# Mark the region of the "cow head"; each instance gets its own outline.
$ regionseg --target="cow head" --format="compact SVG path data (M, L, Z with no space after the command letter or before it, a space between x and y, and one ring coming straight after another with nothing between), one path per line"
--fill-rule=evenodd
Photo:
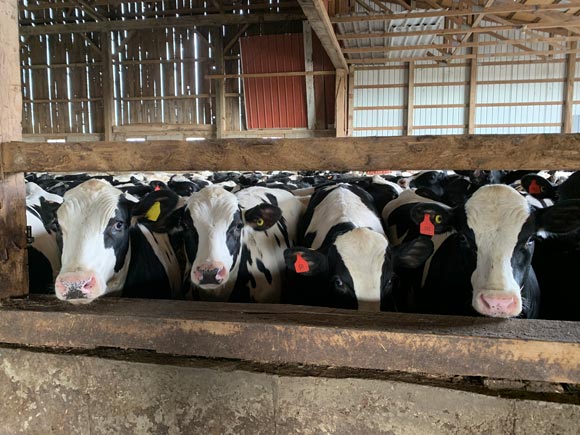
M300 247L285 250L286 267L291 271L306 278L308 291L317 293L306 297L317 301L312 304L369 311L379 311L381 306L381 298L390 293L395 269L402 267L416 268L432 254L433 244L429 238L420 238L396 247L390 247L384 235L367 228L355 228L338 235L330 245L316 250Z
M154 226L159 224L159 217L171 215L166 209L175 209L179 205L174 195L168 195L166 191L154 192L139 201L115 188L105 181L97 180L89 180L67 192L62 204L56 213L62 234L63 245L61 270L55 281L55 290L57 298L74 303L87 303L105 294L121 290L126 278L130 260L130 231L134 225L141 224Z
M519 315L523 309L522 290L525 280L530 272L535 236L545 233L564 233L575 230L580 224L580 201L566 201L547 208L534 210L528 204L524 197L511 187L503 185L483 186L462 206L451 209L445 208L437 204L419 203L411 211L411 217L415 223L420 224L427 221L434 226L434 232L440 234L452 231L457 232L457 239L467 249L466 257L476 260L464 262L468 270L464 270L458 265L457 273L469 273L472 290L472 306L480 314L495 317L514 317Z
M188 261L191 265L190 278L192 283L199 288L202 298L224 300L228 298L232 286L225 286L230 280L231 276L235 277L242 248L242 242L246 232L267 230L277 223L282 213L280 208L265 201L249 209L242 208L236 195L218 186L209 186L198 192L192 194L188 200L183 215L182 222L183 234Z

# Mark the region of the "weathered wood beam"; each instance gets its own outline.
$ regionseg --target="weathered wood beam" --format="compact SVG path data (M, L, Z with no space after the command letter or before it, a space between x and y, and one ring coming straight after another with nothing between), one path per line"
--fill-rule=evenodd
M104 139L106 141L111 141L113 137L113 129L115 112L114 91L113 87L114 85L113 75L112 48L111 34L108 32L102 32L101 37L103 60L102 76L103 80L102 90L103 92L103 117Z
M576 2L566 4L552 4L532 5L516 3L512 5L500 6L485 8L478 7L455 9L439 10L420 12L410 12L387 14L379 14L368 16L348 16L332 17L331 23L370 21L385 21L399 19L411 19L424 18L445 17L494 14L501 14L513 12L532 12L554 10L566 10L575 7L580 7L580 3ZM572 22L577 22L574 17L570 17L570 21L566 21L566 25Z
M224 50L224 54L228 53L234 46L238 41L241 36L249 29L250 25L251 24L245 24L237 31L225 45Z
M463 36L458 46L450 50L450 55L454 54L460 49L461 49L464 43L467 43L473 33L469 32ZM477 15L471 24L471 27L474 28L478 27L485 16L483 15ZM492 6L495 0L487 0L483 7L488 8Z
M14 171L4 165L3 152L3 147L0 146L0 298L26 295L28 291L26 220L25 193L24 176L23 171ZM12 0L0 0L0 113L0 140L5 142L18 140L22 140L22 98L20 77L19 58L18 13L17 2Z
M314 170L322 168L339 170L427 169L526 169L538 167L538 155L542 156L542 166L549 169L576 169L580 167L580 135L547 134L543 135L497 135L449 136L326 138L294 139L229 139L194 142L178 141L151 141L143 143L113 142L64 143L60 144L11 142L4 144L5 172L35 171L40 172L103 171L148 171L153 170L176 171L205 170Z
M214 80L215 100L215 114L216 136L217 140L223 138L226 130L226 110L225 87L225 78ZM224 45L222 29L219 28L214 30L212 40L215 52L215 61L216 71L219 75L225 73L224 50Z
M92 18L99 22L106 21L107 21L107 18L96 12L93 7L84 0L74 0L75 3L88 15Z
M533 55L537 51L532 48L522 44L522 42L527 42L524 40L518 42L511 40L507 37L496 32L489 32L488 35L496 39L519 49L523 51L528 52ZM536 55L539 59L546 59L547 55Z
M348 133L348 106L348 70L338 69L336 73L335 86L335 115L336 137L345 137Z
M314 130L316 127L316 106L315 101L314 78L313 74L305 75L306 99L307 125L309 130ZM313 50L312 29L308 21L303 21L303 41L304 51L305 73L312 73L314 68L313 61Z
M0 306L0 344L7 345L85 351L101 348L147 351L165 355L241 360L271 364L300 364L450 376L473 376L576 384L580 382L580 323L553 321L417 315L397 313L366 313L354 311L298 306L255 304L212 303L104 298L88 305L75 306L49 298L35 298L30 301L8 301Z
M336 69L348 70L348 66L344 57L337 39L329 17L322 0L299 0L299 3L311 26L317 35L322 45Z
M414 105L415 83L415 62L409 62L408 66L407 95L407 102L406 125L406 135L410 137L413 133L414 115Z
M564 97L563 124L562 133L571 133L573 128L573 120L574 92L576 72L577 54L573 53L567 55L567 68ZM576 49L578 44L576 41L570 43L570 49Z
M467 134L475 134L477 103L477 73L478 63L477 58L478 50L477 46L471 47L471 54L475 55L470 61L469 96L467 118ZM477 43L478 34L472 34L472 41Z
M186 16L175 18L167 18L115 21L111 21L95 23L61 24L37 26L20 26L20 35L37 35L66 33L93 32L123 30L152 29L172 27L214 26L233 25L238 25L258 23L280 22L293 21L303 21L304 15L297 13L271 13L269 14L250 14L246 15L230 14L217 14L193 16Z

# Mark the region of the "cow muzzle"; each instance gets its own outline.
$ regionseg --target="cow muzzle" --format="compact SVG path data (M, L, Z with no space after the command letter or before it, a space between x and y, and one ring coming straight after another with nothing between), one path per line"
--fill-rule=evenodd
M98 282L95 273L79 272L59 274L55 282L55 293L58 298L75 304L89 303L100 294Z
M487 316L504 318L515 317L520 314L522 309L521 298L517 295L509 293L494 291L484 291L479 293L474 299L474 309L480 313Z
M228 272L225 264L218 262L207 262L196 267L193 274L194 282L197 285L203 288L214 288L226 282L228 277Z

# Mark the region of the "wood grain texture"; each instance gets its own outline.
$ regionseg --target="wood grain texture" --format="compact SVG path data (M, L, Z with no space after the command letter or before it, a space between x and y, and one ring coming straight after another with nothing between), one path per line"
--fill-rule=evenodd
M236 359L267 363L285 363L345 367L446 375L476 376L572 383L580 383L580 324L573 322L507 320L486 318L415 315L396 313L372 313L297 306L206 303L105 298L85 306L74 306L49 298L35 298L28 301L5 301L0 308L0 343L29 346L45 346L58 348L91 349L102 347L149 350L164 354Z
M15 142L4 144L5 172L42 171L64 172L71 171L142 171L155 170L178 171L203 170L360 170L411 169L576 169L580 168L580 134L539 134L535 135L480 135L389 137L279 139L228 139L193 142L177 141L151 141L144 143L112 142L95 142L56 144Z
M11 173L20 171L11 171L0 163L0 298L24 295L28 293L28 277L26 265L27 261L26 244L25 191L23 174ZM0 118L0 141L22 140L21 124L22 120L22 101L20 85L18 21L17 3L9 0L0 0L0 109L2 114ZM0 157L3 150L0 146Z

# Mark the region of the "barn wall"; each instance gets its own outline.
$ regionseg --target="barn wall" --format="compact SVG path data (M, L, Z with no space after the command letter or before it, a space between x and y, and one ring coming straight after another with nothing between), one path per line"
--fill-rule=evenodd
M550 434L576 434L580 419L580 406L538 401L507 399L431 386L375 379L341 378L278 375L243 370L234 362L202 366L198 363L188 366L163 365L150 363L122 361L83 356L45 354L13 349L0 349L0 393L4 399L0 414L2 433L51 434L88 434L131 433L148 434L209 433L232 434L347 433L383 434L388 433L420 434L467 433Z
M475 134L561 133L562 127L566 72L566 60L564 55L557 55L550 59L534 56L509 56L523 50L508 44L497 46L481 46L477 53L482 56L477 63L477 87L475 117ZM448 65L423 62L416 62L414 88L412 93L413 117L412 134L465 134L467 130L470 84L470 60L461 59ZM384 67L359 67L355 70L354 115L353 136L402 135L407 133L407 116L408 64L394 64ZM574 97L575 132L580 131L580 84L576 81ZM525 36L517 31L497 32L502 38L513 39L538 36L533 34ZM544 43L526 44L535 50L541 51L550 48ZM496 41L492 36L481 34L479 40L485 44ZM576 69L576 80L580 80L580 62Z

